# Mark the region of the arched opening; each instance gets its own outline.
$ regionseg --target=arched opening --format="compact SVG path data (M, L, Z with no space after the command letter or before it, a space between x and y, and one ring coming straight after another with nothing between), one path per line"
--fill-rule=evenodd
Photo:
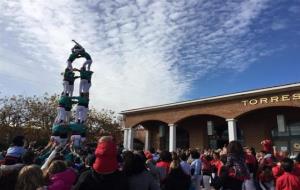
M194 115L189 117L188 117L181 120L176 123L177 129L176 138L177 144L177 148L201 148L199 149L208 148L215 148L213 149L222 148L226 144L228 144L228 126L225 118L213 115ZM239 140L242 141L243 137L242 130L237 128L237 135Z
M133 149L136 150L143 150L145 145L145 129L142 125L138 125L132 128L134 129L133 134L134 132L133 139Z
M134 126L135 131L134 138L138 139L140 141L134 141L133 148L136 150L141 150L141 146L145 146L142 148L148 149L154 147L152 148L163 150L168 150L169 136L169 128L167 123L157 120L149 120L141 122L140 123ZM140 143L142 142L143 144Z
M227 123L226 124L218 125L213 126L213 130L212 135L209 135L209 148L218 149L220 149L227 145L229 142L228 126ZM237 135L237 140L243 145L244 143L243 136L243 132L238 126L236 129Z
M296 107L281 107L270 107L253 110L244 114L240 115L237 119L237 126L243 130L245 134L245 145L252 146L259 150L262 148L260 142L265 139L271 139L278 150L286 150L293 154L300 152L300 108Z
M188 149L190 147L189 142L189 134L188 130L185 129L181 127L178 127L176 133L177 134L176 137L177 141L176 139L176 147L182 149Z

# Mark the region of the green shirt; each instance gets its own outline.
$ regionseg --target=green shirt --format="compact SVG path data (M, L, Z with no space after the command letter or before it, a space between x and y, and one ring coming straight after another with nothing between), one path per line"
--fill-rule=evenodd
M84 125L80 123L76 123L72 122L69 124L69 128L72 130L70 131L81 134L86 132L86 129Z
M72 97L72 99L74 99L78 100L78 105L88 107L89 103L89 99L86 97L79 96L77 97Z
M59 124L53 124L52 129L52 133L58 132L59 133L67 133L68 132L68 128L63 126Z
M68 96L61 96L61 98L59 100L59 106L60 106L64 107L66 111L70 111L72 109L72 105L77 102L72 101L72 98Z
M71 71L66 71L68 72L64 72L64 79L65 81L69 81L71 83L69 84L74 84L75 78L75 73Z
M80 70L80 77L81 79L85 79L89 81L91 81L91 79L93 72L91 71Z
M84 53L73 53L69 56L68 61L72 63L76 58L80 58L83 57L87 60L91 60L91 56L86 52L82 52Z

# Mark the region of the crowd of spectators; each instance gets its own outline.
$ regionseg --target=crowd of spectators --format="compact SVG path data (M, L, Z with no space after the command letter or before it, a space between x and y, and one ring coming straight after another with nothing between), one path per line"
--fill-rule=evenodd
M300 190L300 154L291 160L287 151L277 151L270 140L261 141L262 150L255 152L254 148L244 147L237 141L232 141L221 149L214 150L210 149L200 150L195 149L183 150L178 150L174 152L158 151L152 148L148 150L138 150L130 151L115 143L115 139L111 136L102 136L96 144L87 144L77 153L70 151L68 147L62 147L55 144L42 148L32 143L26 144L24 136L17 136L7 150L1 152L0 159L0 189L35 190L77 190L92 189L105 190L197 190L201 189L244 190Z

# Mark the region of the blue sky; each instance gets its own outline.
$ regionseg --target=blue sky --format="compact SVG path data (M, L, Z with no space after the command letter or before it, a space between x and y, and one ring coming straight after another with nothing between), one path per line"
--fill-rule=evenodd
M58 93L62 91L61 73L66 65L66 60L72 46L71 39L77 39L91 55L94 61L92 68L95 73L92 83L91 92L91 104L97 108L108 108L118 111L127 109L192 99L296 82L300 82L300 54L299 50L300 38L300 0L246 0L242 1L210 0L93 0L55 0L51 1L37 0L1 0L0 8L0 96L16 94L33 95L40 95L45 92L52 93ZM74 63L74 67L79 67L84 60L79 60ZM77 81L74 86L79 86Z

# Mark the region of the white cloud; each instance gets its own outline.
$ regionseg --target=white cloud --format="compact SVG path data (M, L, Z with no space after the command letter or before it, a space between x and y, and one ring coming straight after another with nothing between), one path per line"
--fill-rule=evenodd
M267 6L268 0L251 0L240 2L213 0L209 1L187 0L170 1L146 0L129 1L101 0L76 1L70 0L54 0L50 2L42 0L19 0L15 1L4 0L0 1L0 15L7 28L6 36L10 32L17 36L16 40L20 47L26 47L26 51L18 49L15 51L21 51L22 56L30 60L29 65L34 73L47 73L46 77L23 76L44 84L39 86L45 91L53 91L47 85L57 88L54 92L61 92L60 77L55 77L65 66L65 61L72 46L71 39L75 39L82 43L91 54L94 61L92 67L95 73L91 90L92 104L98 108L108 108L119 110L170 102L182 99L191 86L193 79L198 79L211 71L226 68L242 71L255 60L250 58L260 54L259 45L252 43L253 35L249 35L249 27ZM16 66L10 65L7 71L11 76L18 76L8 71ZM20 66L19 70L26 71L25 67ZM79 66L79 61L75 61L74 65Z

